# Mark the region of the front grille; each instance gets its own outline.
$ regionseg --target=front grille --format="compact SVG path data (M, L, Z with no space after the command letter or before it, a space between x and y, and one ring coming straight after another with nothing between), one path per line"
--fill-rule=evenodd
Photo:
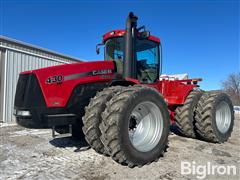
M16 87L15 101L14 106L23 109L28 109L34 107L46 106L42 92L35 74L20 74L18 81L17 88Z
M19 107L23 103L25 95L27 85L29 80L30 74L20 74L19 77L16 89L15 100L15 106Z

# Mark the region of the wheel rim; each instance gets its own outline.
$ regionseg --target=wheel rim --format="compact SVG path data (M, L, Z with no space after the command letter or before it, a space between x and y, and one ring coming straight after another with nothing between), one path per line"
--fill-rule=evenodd
M135 107L131 114L129 122L129 137L132 144L137 150L142 152L146 152L151 150L157 145L161 138L163 129L163 117L161 112L158 106L155 104L151 102L147 101L139 104Z
M222 102L217 106L216 111L216 122L218 130L222 133L226 133L228 130L230 126L231 122L231 113L229 105L225 102L224 101Z

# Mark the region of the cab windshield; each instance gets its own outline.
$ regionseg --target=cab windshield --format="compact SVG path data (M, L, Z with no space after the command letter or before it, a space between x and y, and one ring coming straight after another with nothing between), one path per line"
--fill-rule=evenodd
M137 40L136 46L137 68L137 76L138 80L142 83L154 83L159 77L159 68L160 64L159 49L159 44L150 40L146 39L142 39L144 40ZM124 46L123 37L119 37L117 38L113 38L106 41L105 46L105 60L109 60L117 62L116 63L117 69L117 73L122 74L123 72Z

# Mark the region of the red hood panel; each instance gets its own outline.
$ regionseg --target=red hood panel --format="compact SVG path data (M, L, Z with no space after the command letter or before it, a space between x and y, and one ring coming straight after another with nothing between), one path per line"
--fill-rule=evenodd
M61 65L29 71L23 72L22 74L34 73L38 80L46 102L47 107L65 107L71 95L73 90L77 85L82 84L97 82L104 81L108 81L112 80L113 76L114 64L112 61L97 61L95 62L83 62L71 64Z

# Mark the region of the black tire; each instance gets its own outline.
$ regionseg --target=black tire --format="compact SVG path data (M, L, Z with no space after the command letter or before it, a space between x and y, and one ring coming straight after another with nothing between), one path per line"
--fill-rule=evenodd
M206 141L222 143L228 140L228 139L231 135L233 129L234 121L234 115L233 106L229 96L224 93L208 92L203 95L200 99L196 110L196 117L195 115L197 132L200 137L201 138ZM230 121L229 126L226 130L226 132L221 132L218 126L217 125L217 118L216 114L218 106L221 102L222 103L226 104L229 108L228 114L232 116L228 118ZM225 124L226 122L226 117L225 119Z
M156 161L162 156L167 147L168 138L170 126L170 119L168 109L166 104L162 96L154 89L149 87L141 86L133 86L125 88L117 94L108 102L105 110L102 114L102 122L100 126L100 129L102 133L101 139L110 156L117 162L123 165L127 165L132 168L133 167L138 166L140 167L146 164L150 164L151 162ZM129 122L130 116L134 108L138 105L144 102L150 102L156 105L159 111L162 115L162 121L163 127L161 136L159 140L155 146L151 150L144 152L137 150L133 145L130 140L129 135Z
M83 124L84 124L82 129L85 135L85 138L89 145L97 152L101 154L107 154L104 148L104 146L100 139L101 133L99 126L102 121L101 113L104 111L106 107L106 103L118 92L123 88L120 86L112 86L114 87L110 87L103 89L103 91L98 92L95 97L91 99L89 104L85 109L85 115L83 118Z
M195 118L194 118L196 111L197 105L200 98L203 94L203 91L197 89L190 92L185 101L184 105L182 106L177 107L175 111L175 120L178 131L184 136L192 138L195 138L196 136L195 127L194 122L195 124Z

